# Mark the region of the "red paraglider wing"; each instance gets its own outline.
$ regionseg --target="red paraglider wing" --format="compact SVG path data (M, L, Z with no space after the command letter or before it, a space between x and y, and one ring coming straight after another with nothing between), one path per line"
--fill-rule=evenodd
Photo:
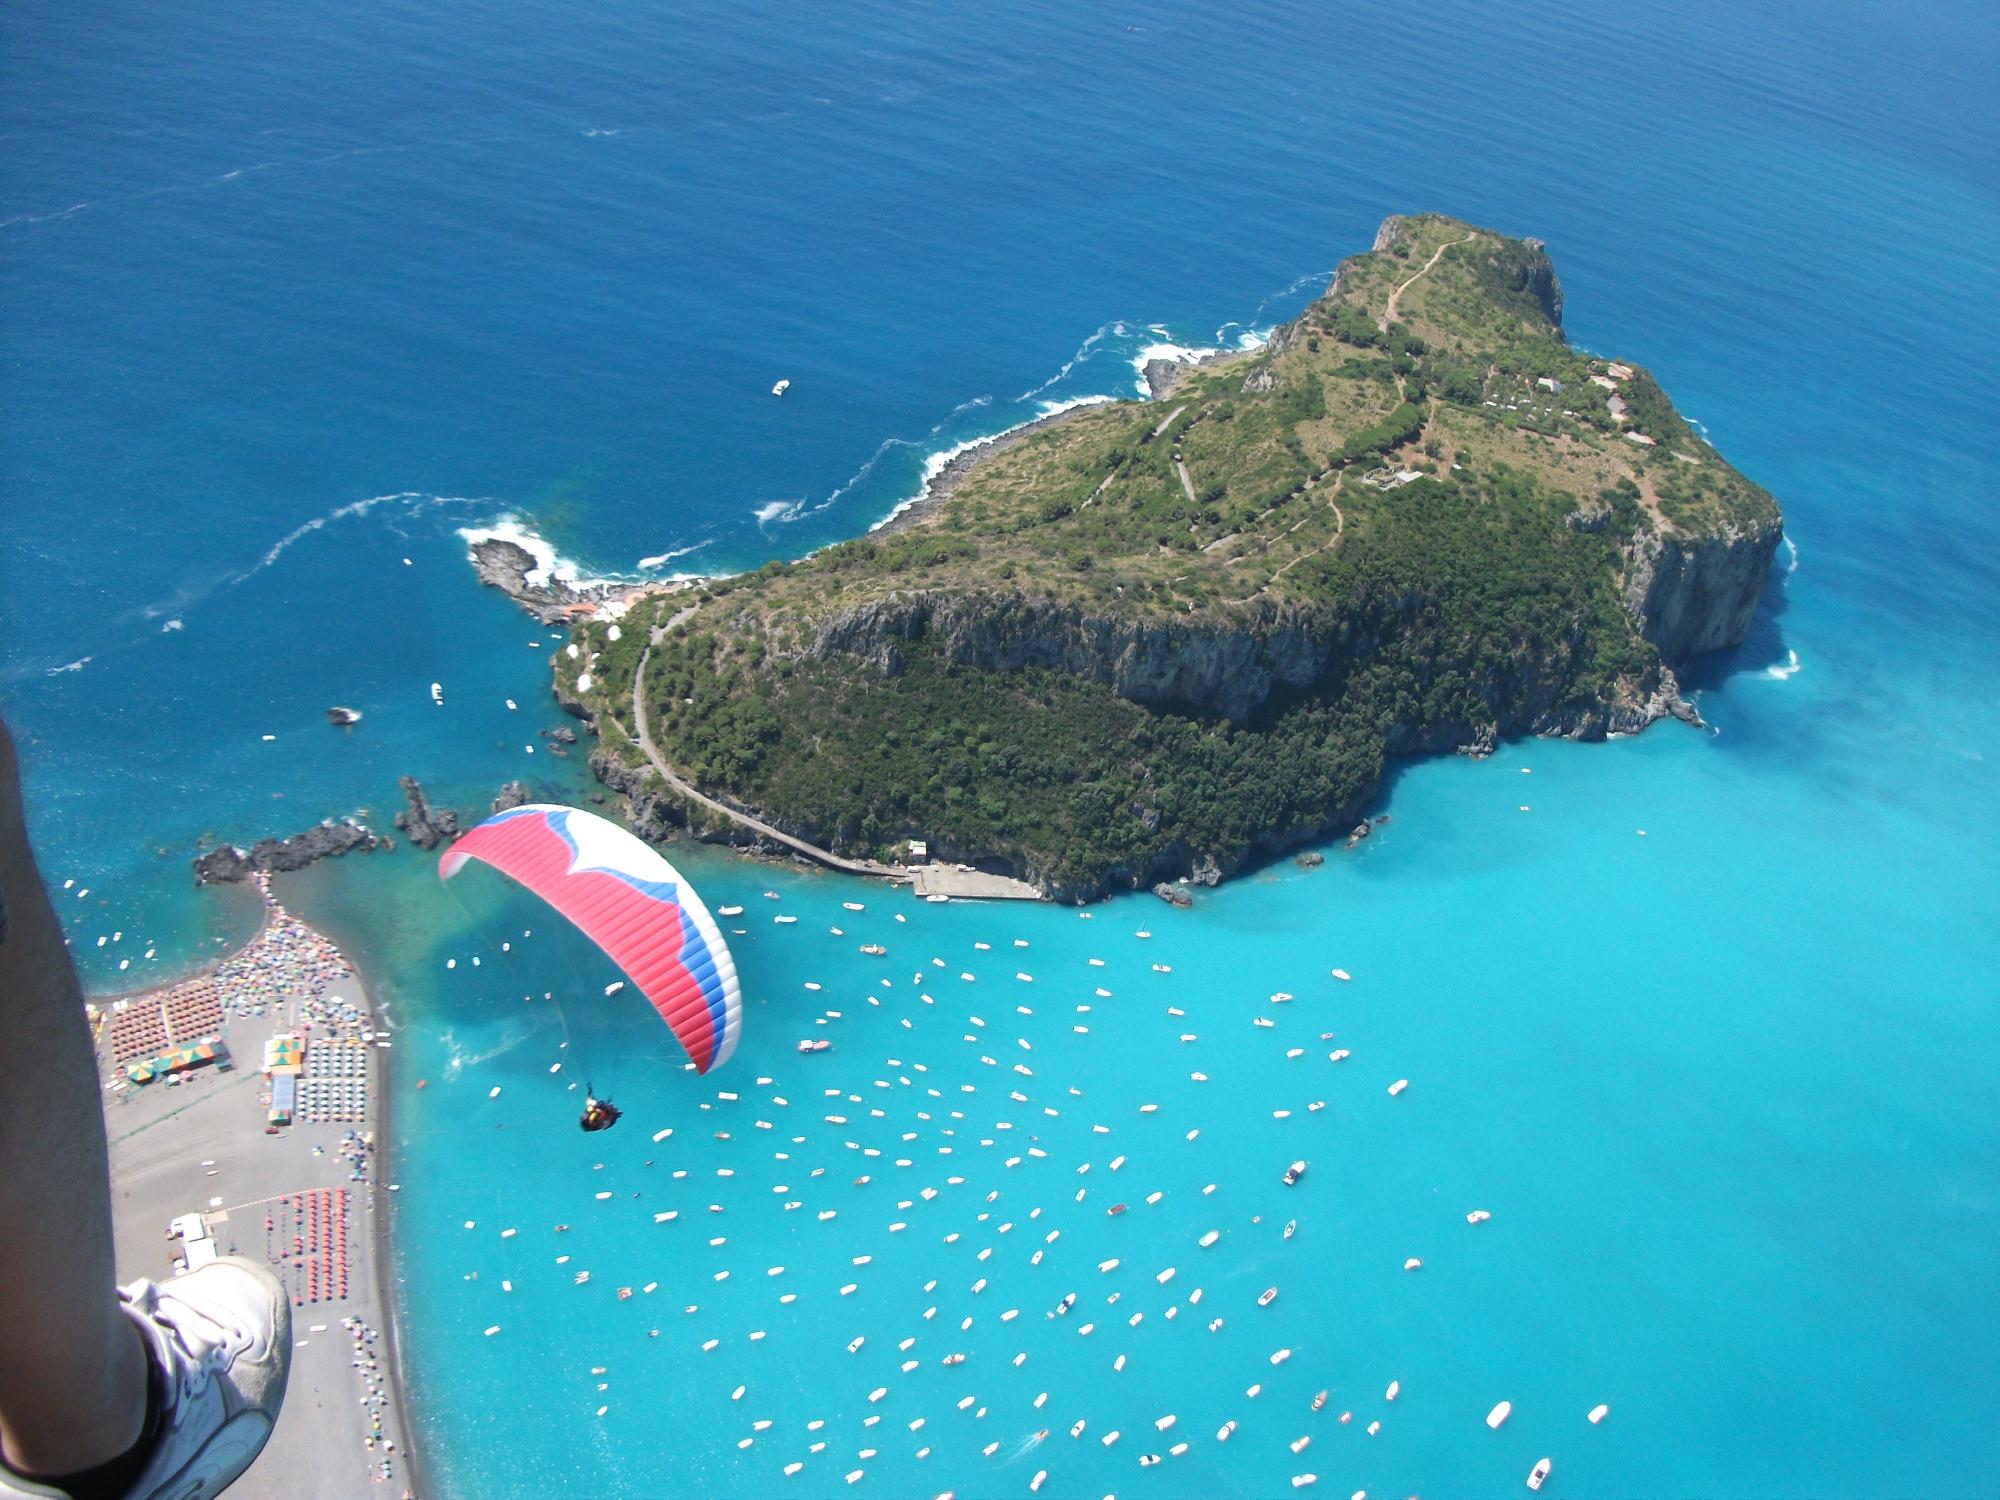
M492 816L455 842L440 859L440 877L448 879L475 857L509 876L545 900L595 942L645 996L673 1030L700 1072L705 1073L733 1054L741 1027L741 997L734 963L720 930L699 897L664 858L635 836L604 819L575 808L530 803Z

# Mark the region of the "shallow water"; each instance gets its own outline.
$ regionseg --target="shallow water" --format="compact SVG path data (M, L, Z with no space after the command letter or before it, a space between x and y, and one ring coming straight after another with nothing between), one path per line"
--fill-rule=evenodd
M1398 774L1383 834L1309 875L1283 865L1173 912L1144 896L1093 911L934 905L677 850L713 905L739 902L750 1025L728 1069L697 1081L598 957L485 871L443 887L410 850L317 867L284 893L352 945L398 1019L399 1233L416 1412L442 1493L769 1493L795 1458L802 1492L1014 1489L1046 1466L1051 1494L1272 1493L1300 1472L1372 1493L1493 1491L1552 1455L1551 1493L1980 1494L2000 1457L1980 1399L1996 1385L1996 954L1994 456L1987 405L1997 360L1992 16L1949 4L1780 16L1720 6L1621 16L1600 7L1090 12L1035 5L947 16L555 9L135 19L34 3L10 12L0 91L0 285L11 332L0 485L0 693L24 750L40 844L89 979L108 988L212 952L248 909L190 888L185 861L204 832L243 841L363 807L384 826L404 771L466 809L518 775L552 798L587 794L578 762L548 756L547 658L561 641L470 580L459 531L515 516L588 574L750 566L862 531L911 494L937 456L1066 399L1129 392L1144 347L1228 343L1289 314L1388 211L1434 207L1550 241L1579 343L1646 362L1729 456L1781 498L1791 538L1747 644L1696 675L1709 732L1668 725L1614 746L1527 745ZM574 1130L578 1069L630 1110L608 1137ZM324 726L330 703L365 711L351 734Z

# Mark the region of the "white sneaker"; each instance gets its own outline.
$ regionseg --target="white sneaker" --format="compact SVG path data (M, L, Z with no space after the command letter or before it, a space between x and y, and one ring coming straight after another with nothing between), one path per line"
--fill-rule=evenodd
M119 1290L124 1309L140 1330L156 1373L163 1378L163 1405L156 1447L128 1494L128 1500L212 1500L246 1471L267 1442L284 1398L291 1354L290 1304L277 1278L263 1265L237 1257L225 1257L162 1285L143 1279ZM0 1500L62 1500L62 1492L0 1469Z
M267 1443L285 1395L292 1349L290 1303L279 1281L266 1266L240 1257L223 1257L163 1285L142 1279L120 1290L125 1309L142 1331L156 1366L165 1376L164 1407L159 1445L130 1492L131 1500L212 1500L247 1469Z

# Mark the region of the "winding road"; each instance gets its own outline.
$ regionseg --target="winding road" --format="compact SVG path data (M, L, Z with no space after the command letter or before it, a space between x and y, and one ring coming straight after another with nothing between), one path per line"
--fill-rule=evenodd
M643 687L652 649L674 628L696 611L692 605L675 614L665 625L654 627L635 674L632 698L632 737L655 769L675 793L820 864L849 874L894 879L905 879L905 870L873 861L846 859L699 791L668 764L651 739L644 701Z

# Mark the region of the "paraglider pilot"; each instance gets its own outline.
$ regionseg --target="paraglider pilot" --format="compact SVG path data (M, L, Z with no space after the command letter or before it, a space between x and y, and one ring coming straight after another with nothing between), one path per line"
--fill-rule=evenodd
M608 1129L618 1121L622 1112L608 1100L600 1100L587 1090L585 1106L580 1118L580 1128L586 1132L595 1132Z

